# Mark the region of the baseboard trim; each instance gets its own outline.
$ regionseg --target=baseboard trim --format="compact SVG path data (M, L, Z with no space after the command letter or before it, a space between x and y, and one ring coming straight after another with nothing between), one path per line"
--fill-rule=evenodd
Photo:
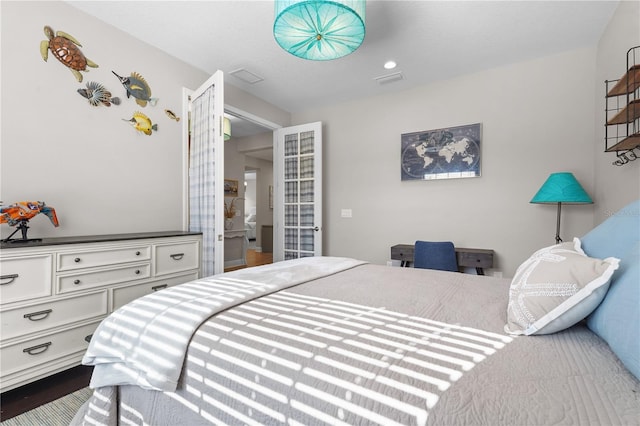
M244 266L247 264L241 259L236 259L238 260L226 261L225 260L224 267L225 268L236 267L240 266Z

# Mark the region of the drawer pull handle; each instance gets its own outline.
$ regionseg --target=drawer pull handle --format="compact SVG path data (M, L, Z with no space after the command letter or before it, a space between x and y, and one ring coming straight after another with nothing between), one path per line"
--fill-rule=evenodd
M78 279L75 279L73 283L76 285L78 285L82 282Z
M38 321L47 318L52 311L52 309L48 309L46 310L24 314L24 316L23 317L28 319L32 321Z
M23 353L27 353L30 355L37 355L45 352L49 347L52 343L53 342L46 342L46 343L23 349Z
M89 334L91 335L87 335L84 339L86 342L90 343L90 342L92 338L93 334Z
M141 252L140 251L136 251L135 255L136 253L136 256L140 256L141 254Z
M140 270L136 270L135 273L137 275L138 275L142 272Z
M154 291L158 291L168 287L168 285L167 284L163 284L161 285L153 286L152 289Z
M170 257L175 260L180 260L184 257L184 253L178 253L176 254L171 254Z
M79 263L81 260L81 258L78 258L78 257L74 259L75 264L76 263Z
M4 275L0 276L0 280L8 280L10 281L0 283L0 285L6 285L11 283L16 280L15 279L19 277L19 274L12 274L8 275Z

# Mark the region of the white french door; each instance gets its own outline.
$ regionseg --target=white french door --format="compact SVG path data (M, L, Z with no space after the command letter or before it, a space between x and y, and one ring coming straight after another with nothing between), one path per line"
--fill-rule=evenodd
M223 127L224 105L224 79L222 71L218 71L190 95L190 109L191 113L190 124L188 179L189 205L189 231L202 232L203 236L202 259L202 272L204 276L222 273L224 269L224 217L223 213L224 187L224 142Z
M307 124L278 129L274 133L274 174L275 192L274 215L274 240L273 255L275 261L322 255L322 122L316 122Z

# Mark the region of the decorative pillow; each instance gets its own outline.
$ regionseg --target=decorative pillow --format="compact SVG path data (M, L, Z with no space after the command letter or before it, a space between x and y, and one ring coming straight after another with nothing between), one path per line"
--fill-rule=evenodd
M590 329L608 343L613 351L634 376L640 380L640 242L636 242L636 245L620 260L620 269L614 274L609 291L603 301L588 318L587 325Z
M549 334L568 328L588 316L598 305L606 294L612 274L618 268L619 260L615 258L609 258L602 260L589 257L582 251L578 237L572 241L544 248L537 251L517 269L511 284L505 329L506 333L527 335L538 334Z
M603 258L611 256L621 258L632 249L637 242L640 241L640 199L627 205L617 212L609 214L606 220L594 228L581 238L581 244L582 248L587 255L592 257Z

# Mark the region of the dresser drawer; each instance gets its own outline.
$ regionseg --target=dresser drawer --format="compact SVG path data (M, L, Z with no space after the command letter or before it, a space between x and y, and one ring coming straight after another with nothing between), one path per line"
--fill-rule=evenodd
M488 268L493 268L493 250L477 249L461 249L462 251L457 251L457 261L460 267L465 267Z
M87 268L142 261L151 259L151 247L148 245L139 245L141 246L122 247L114 249L105 249L92 251L82 250L72 252L58 253L58 271L66 271Z
M4 311L0 312L0 331L3 340L43 331L59 326L107 315L107 289L101 291L80 296L54 300L49 302Z
M200 245L198 241L192 241L178 244L155 245L155 275L165 275L195 269L199 267L200 249Z
M0 348L0 357L2 361L1 375L5 376L21 370L27 370L39 365L52 362L58 358L74 354L82 354L88 348L88 341L84 339L93 333L101 321L97 321L89 324L51 334L52 335L32 339L19 343Z
M192 273L161 280L155 280L151 282L113 289L113 302L112 311L113 311L138 298L166 288L185 283L194 280L198 278L198 273Z
M135 264L122 267L116 267L105 269L67 275L59 275L57 278L57 293L65 293L89 289L94 287L110 285L138 280L150 277L150 263L144 263L142 264Z
M25 256L18 258L6 258L0 259L0 304L6 304L19 301L51 295L52 279L51 281L53 256L49 255L34 255L32 256Z

